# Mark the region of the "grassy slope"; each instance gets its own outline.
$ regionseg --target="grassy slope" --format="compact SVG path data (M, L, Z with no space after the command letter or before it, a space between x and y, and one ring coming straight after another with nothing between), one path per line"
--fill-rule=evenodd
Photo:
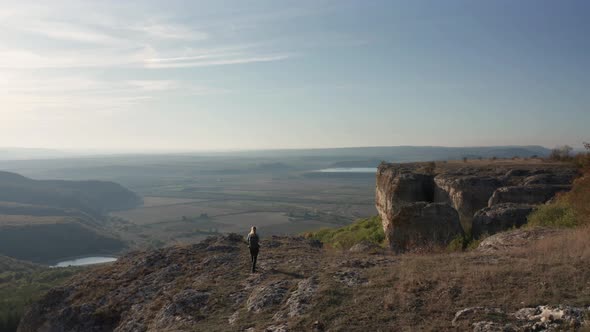
M382 245L385 237L380 216L375 216L368 218L358 220L350 225L338 228L328 228L313 232L304 233L304 237L318 240L331 247L341 249L347 249L358 243L365 241L377 244L378 245Z
M0 332L11 332L16 330L25 306L30 303L38 299L49 289L64 282L68 278L79 271L81 269L69 268L51 269L27 262L17 260L4 256L0 256Z
M573 227L590 224L590 171L583 176L577 179L574 183L571 191L558 196L552 203L541 206L529 216L529 220L528 225L533 226L564 227Z

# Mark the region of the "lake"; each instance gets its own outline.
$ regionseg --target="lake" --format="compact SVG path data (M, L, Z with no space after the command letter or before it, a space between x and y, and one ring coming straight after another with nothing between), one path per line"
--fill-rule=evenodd
M92 257L87 257L70 260L64 261L57 263L54 267L82 266L104 263L113 262L117 260L117 258L111 257L105 257L96 256Z
M352 167L350 168L328 168L320 170L316 171L318 172L327 173L376 173L378 168L374 167Z

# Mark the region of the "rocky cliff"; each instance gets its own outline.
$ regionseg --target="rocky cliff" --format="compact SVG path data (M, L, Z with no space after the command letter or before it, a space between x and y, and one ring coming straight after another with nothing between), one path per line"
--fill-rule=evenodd
M577 172L570 166L563 164L532 162L524 163L481 163L438 163L434 168L422 163L400 164L381 164L377 172L376 187L376 207L382 218L383 225L390 247L395 250L412 249L406 244L414 241L419 236L421 244L430 241L433 245L446 245L455 237L475 227L475 235L491 234L526 223L526 217L535 205L545 203L560 192L569 190ZM446 204L456 212L460 221L461 227L456 227L448 208L439 208L440 214L423 211L417 211L416 202ZM445 236L433 231L434 229L444 230ZM407 213L408 208L415 213Z

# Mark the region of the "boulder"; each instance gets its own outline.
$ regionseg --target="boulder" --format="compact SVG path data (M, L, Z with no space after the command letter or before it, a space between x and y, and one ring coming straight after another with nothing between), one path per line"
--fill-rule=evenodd
M473 219L472 232L474 238L478 238L485 234L490 235L513 228L517 228L525 224L526 224L528 216L533 209L533 206L524 204L506 203L502 203L490 207L484 208L476 213Z
M434 184L432 175L417 173L413 171L390 164L383 164L379 166L377 174L376 199L376 206L383 220L387 220L397 213L400 207L407 204L419 201L423 201L432 202L434 194Z
M533 175L525 178L522 183L524 185L533 185L542 184L549 185L553 184L555 185L562 184L566 185L572 183L576 175L574 172L562 172L558 173L545 173Z
M542 306L522 308L512 313L507 313L498 308L481 307L473 307L464 309L457 312L451 324L459 330L470 330L479 332L538 331L578 331L576 330L587 328L588 315L590 311L588 308L563 305L552 306L544 305Z
M498 188L489 199L488 206L491 207L498 204L505 203L511 203L528 204L532 205L545 203L559 192L569 191L571 189L571 185L525 185L521 186L511 186Z
M401 252L410 250L414 251L429 248L448 245L454 238L463 234L463 230L460 223L458 214L456 210L448 204L442 203L436 203L419 202L402 206L397 213L385 227L385 235L390 248L397 252Z
M458 211L462 226L466 230L470 229L472 220L475 212L487 206L490 198L496 189L503 185L502 181L495 177L489 176L446 174L440 174L433 179L436 185L434 197L435 202L449 203Z
M521 248L531 244L533 242L556 234L560 232L560 229L550 228L532 228L530 229L522 228L520 229L498 233L482 240L476 250L479 252L490 253L494 253L502 251L509 251L515 248Z
M349 250L350 252L363 253L374 252L379 250L382 249L380 246L374 243L364 240L352 246Z

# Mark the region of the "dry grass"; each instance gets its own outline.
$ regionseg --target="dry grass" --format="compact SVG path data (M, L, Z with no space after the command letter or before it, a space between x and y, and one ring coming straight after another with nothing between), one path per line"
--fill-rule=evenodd
M419 255L413 254L394 256L395 262L387 266L375 266L365 270L364 274L370 282L368 286L350 289L326 280L314 318L325 322L337 331L361 331L366 330L379 331L452 330L451 321L456 312L467 307L478 306L497 307L509 312L528 306L547 304L564 304L582 306L590 305L590 248L588 244L590 237L590 227L564 231L557 236L535 242L531 246L493 255L470 252L466 253ZM312 321L304 321L297 324L302 330ZM331 258L343 260L342 255Z
M247 248L239 243L239 250L231 253L228 264L208 266L198 262L216 254L185 247L162 249L170 264L156 259L158 266L138 268L123 260L111 266L100 268L78 280L74 297L78 303L100 302L101 298L107 298L117 310L128 310L130 305L119 302L131 298L149 284L150 277L172 264L178 264L183 272L175 278L169 291L171 297L174 291L189 288L206 291L212 294L207 316L193 327L195 331L216 331L241 330L251 327L261 330L276 323L271 317L285 305L286 297L281 304L265 308L261 313L247 312L245 304L235 305L231 295L242 292L247 298L252 290L244 286L260 278L262 285L279 280L288 281L290 291L294 290L298 281L313 276L318 279L318 289L311 302L311 307L301 316L288 319L289 331L309 331L314 321L320 321L329 331L436 331L457 330L450 324L456 312L467 307L480 306L497 307L509 312L528 306L565 304L579 306L590 304L590 226L559 231L526 247L491 253L472 252L397 255L387 252L368 254L329 249L315 249L308 246L306 240L289 238L275 239L279 246L263 242L259 258L260 276L249 274ZM349 286L338 281L334 276L344 271L352 271L368 283ZM147 299L142 303L158 311L169 301L169 297L158 297L150 303ZM228 326L227 319L238 310L239 316L234 326ZM138 288L134 291L128 289L133 285ZM131 293L121 295L118 290ZM144 261L138 255L135 260Z
M565 195L564 198L572 207L574 210L579 223L580 224L590 224L590 170L586 171L586 175L582 177L577 179L574 183L572 190Z

